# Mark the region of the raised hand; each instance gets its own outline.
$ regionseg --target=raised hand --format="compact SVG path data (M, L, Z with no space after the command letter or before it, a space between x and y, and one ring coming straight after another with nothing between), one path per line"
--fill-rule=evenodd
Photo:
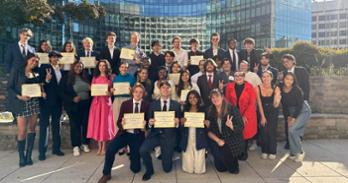
M228 114L226 122L226 126L229 127L232 131L234 129L232 120L233 118L233 116L229 116Z
M224 81L223 80L219 80L219 89L222 90L223 90L224 85Z
M45 77L46 81L50 81L52 79L52 75L51 72L52 72L50 68L46 68L46 79Z

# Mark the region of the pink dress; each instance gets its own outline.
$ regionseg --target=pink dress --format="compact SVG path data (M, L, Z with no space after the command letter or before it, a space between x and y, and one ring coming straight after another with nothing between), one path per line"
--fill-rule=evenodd
M107 96L94 96L90 108L89 115L87 135L87 138L91 138L97 141L107 141L113 139L115 135L115 126L113 114L112 109L112 104L111 97ZM109 84L109 89L112 85L112 81L106 77L104 76L101 76L97 77L93 77L92 82L92 84Z

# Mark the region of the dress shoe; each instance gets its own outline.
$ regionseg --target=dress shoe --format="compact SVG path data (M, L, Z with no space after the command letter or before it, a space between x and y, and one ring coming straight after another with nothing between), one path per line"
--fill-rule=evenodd
M98 183L105 183L111 179L111 175L103 175L98 181Z
M61 151L60 150L52 152L52 154L59 156L64 156L65 154Z
M153 174L154 173L147 172L143 175L142 179L143 181L147 181L151 179L151 177Z

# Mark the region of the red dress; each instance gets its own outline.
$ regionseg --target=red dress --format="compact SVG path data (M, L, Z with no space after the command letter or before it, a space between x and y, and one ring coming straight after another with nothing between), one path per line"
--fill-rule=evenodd
M257 126L256 107L256 94L255 90L251 84L247 82L245 82L244 88L240 96L239 101L239 105L238 107L239 111L244 118L246 118L244 125L243 135L245 140L251 138L256 134L257 130ZM236 83L232 82L228 84L227 83L225 95L227 101L232 104L232 105L237 106L237 98L235 90L235 84Z
M113 139L115 135L115 127L114 118L112 110L112 104L111 97L109 96L94 96L90 107L89 118L88 123L87 138L91 138L97 141L107 141ZM108 84L110 89L112 84L111 80L104 76L100 76L98 77L93 77L92 82L92 84Z

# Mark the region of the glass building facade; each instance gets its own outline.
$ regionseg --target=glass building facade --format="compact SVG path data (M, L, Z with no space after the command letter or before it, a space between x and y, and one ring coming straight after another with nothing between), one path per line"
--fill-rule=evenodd
M89 36L94 40L96 49L100 48L105 45L105 36L107 32L114 31L118 35L117 42L117 46L121 47L129 44L130 32L135 31L139 32L141 36L140 45L146 52L150 52L150 47L151 41L157 39L161 41L164 49L171 49L171 41L174 36L178 36L182 37L182 46L188 50L188 41L192 38L196 38L200 40L201 44L201 49L207 49L210 45L210 34L213 32L219 32L221 36L221 47L225 48L228 39L234 38L240 41L247 37L253 37L256 41L256 46L260 48L267 47L287 47L297 40L311 40L311 0L93 0L89 2L101 4L106 9L107 15L97 20L93 20L86 22L76 22L66 19L63 23L55 20L41 27L32 27L34 36L30 42L31 45L37 46L41 39L47 39L51 41L54 49L60 50L65 41L70 39L74 41L78 48L81 48L81 41L84 37ZM6 33L0 37L0 54L3 59L3 54L6 45L10 42L16 41L18 36L18 28L9 27ZM55 0L56 3L79 2L70 0Z

